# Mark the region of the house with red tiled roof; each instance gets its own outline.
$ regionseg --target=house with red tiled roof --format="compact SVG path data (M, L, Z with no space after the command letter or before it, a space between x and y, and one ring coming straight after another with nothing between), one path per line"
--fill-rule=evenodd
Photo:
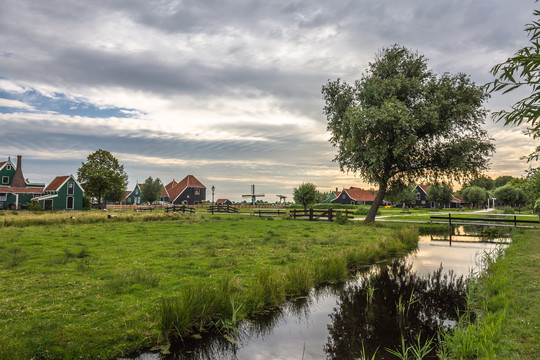
M42 195L44 190L45 184L39 183L29 183L24 177L22 170L22 156L18 155L17 158L17 166L11 162L10 158L6 161L0 162L0 209L17 209L24 208L26 204L30 202L32 198Z
M371 190L365 190L360 188L354 187L350 187L352 188L342 190L339 195L335 194L337 197L331 202L334 203L344 204L361 205L372 205L374 201L376 196L376 192Z
M228 199L218 199L215 204L218 205L231 205L234 203Z
M170 196L168 191L165 185L162 187L162 191L160 197L160 201L165 202L170 202Z
M173 180L173 181L165 186L166 190L168 191L169 197L169 201L174 204L179 204L196 205L206 200L206 187L198 180L192 175L188 175L178 183Z
M82 187L72 175L66 175L64 176L57 176L50 184L45 187L43 195L31 199L38 202L43 210L82 210L83 204L84 191Z

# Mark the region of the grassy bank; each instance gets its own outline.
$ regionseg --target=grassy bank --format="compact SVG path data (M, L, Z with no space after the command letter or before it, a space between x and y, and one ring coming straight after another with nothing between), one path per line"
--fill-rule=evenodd
M540 359L540 230L529 230L513 237L513 243L497 261L486 258L487 269L476 280L471 286L471 308L480 316L476 322L471 322L466 315L452 333L446 337L445 358L458 359Z
M418 233L396 225L351 223L345 224L250 218L243 216L178 215L153 221L157 215L133 215L130 221L108 222L77 214L75 220L68 221L51 219L39 214L37 222L50 225L30 226L30 214L19 226L11 225L0 229L0 358L9 359L49 358L53 359L76 358L93 359L114 357L165 342L167 338L199 332L212 327L226 330L241 318L278 305L287 297L304 294L312 285L343 280L349 269L371 263L414 247Z

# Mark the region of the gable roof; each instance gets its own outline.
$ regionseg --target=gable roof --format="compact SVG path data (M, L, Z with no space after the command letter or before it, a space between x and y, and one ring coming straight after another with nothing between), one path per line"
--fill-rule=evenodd
M171 189L177 185L178 183L173 179L171 182L166 185L165 186L166 191L169 192L170 190Z
M417 185L426 195L427 193L427 192L430 186L428 185Z
M345 189L342 191L346 192L349 197L354 200L359 201L374 201L376 196L376 192L375 191L367 190L355 187L351 187L350 189Z
M6 165L7 161L2 161L4 162L0 162L0 169L1 169Z
M223 203L229 200L227 199L219 199L215 201L217 202L215 203Z
M161 197L170 197L169 195L169 191L168 193L166 186L162 186Z
M182 180L174 186L168 189L170 196L170 202L174 202L178 197L185 189L189 187L194 188L207 188L203 184L192 175L188 175ZM174 180L173 181L168 185L172 184Z
M125 193L124 194L123 200L124 202L127 198L127 197L133 192L128 190L123 192Z
M84 190L81 185L77 182L73 175L67 175L65 176L58 176L43 190L46 191L57 191L64 185L67 180L71 179L77 184L80 189L84 192Z
M57 176L45 189L45 191L58 191L58 189L71 177L69 176Z

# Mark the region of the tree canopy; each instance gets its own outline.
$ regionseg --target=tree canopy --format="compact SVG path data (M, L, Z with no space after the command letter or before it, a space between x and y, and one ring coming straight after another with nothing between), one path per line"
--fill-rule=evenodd
M162 190L163 185L159 177L154 180L151 176L145 180L141 187L141 201L151 203L158 200L159 200Z
M530 45L518 50L513 57L508 58L505 62L497 65L492 68L491 73L496 77L494 81L486 84L486 88L493 92L500 91L504 94L519 88L526 88L530 90L531 94L515 103L512 107L510 111L504 110L494 113L494 118L499 121L504 121L505 124L511 124L518 125L524 123L528 124L528 133L535 138L540 137L540 45L540 22L538 20L526 25L525 30L529 34ZM540 147L538 147L534 153L529 156L529 159L538 159L540 156ZM534 17L540 17L540 10L534 10Z
M341 170L356 172L366 181L379 187L375 201L366 217L366 221L374 221L376 213L388 189L398 184L411 183L421 178L428 179L444 178L450 181L474 177L489 167L488 159L495 148L482 128L486 112L482 105L487 96L486 92L475 84L464 74L451 75L446 73L437 77L427 66L427 59L397 44L381 51L362 76L352 86L340 80L329 81L321 88L325 105L323 111L327 118L327 127L331 134L330 142L339 150L335 159L339 163Z
M317 190L315 185L311 183L302 183L299 187L294 189L293 193L294 201L299 204L302 204L305 211L309 205L313 204L317 201L319 194Z
M445 205L449 205L452 199L452 195L453 191L451 186L448 184L443 182L441 183L437 183L433 184L428 188L427 195L427 199L435 203L440 207Z
M476 186L470 186L463 190L462 195L464 201L473 205L473 207L477 207L478 205L482 205L486 202L488 195L486 189L482 187Z
M119 164L118 160L109 152L105 150L99 149L87 156L87 163L82 163L82 166L77 170L78 179L88 196L97 197L99 206L106 201L120 201L123 197L125 189L127 185L127 175L124 170L124 166Z
M408 204L414 203L416 199L417 193L415 185L411 184L407 186L403 184L400 186L394 186L390 189L389 189L385 198L393 203L398 204L403 204L403 208Z

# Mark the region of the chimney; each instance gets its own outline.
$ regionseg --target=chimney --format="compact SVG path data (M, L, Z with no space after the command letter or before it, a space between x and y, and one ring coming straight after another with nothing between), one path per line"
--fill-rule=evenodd
M338 192L338 188L337 186L335 191Z
M26 187L26 183L22 170L22 156L18 154L17 159L17 165L16 170L11 182L11 187L19 187L24 188Z

